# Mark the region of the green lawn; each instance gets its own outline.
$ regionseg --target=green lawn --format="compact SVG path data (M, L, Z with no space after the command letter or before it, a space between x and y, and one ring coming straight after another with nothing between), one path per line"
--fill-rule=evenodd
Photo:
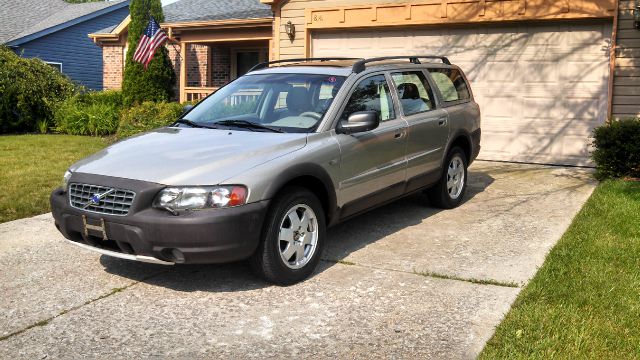
M557 245L550 253L544 265L517 299L512 309L501 324L481 355L482 359L511 358L613 359L640 358L640 182L608 181L600 185Z
M74 162L105 147L108 143L105 139L93 137L58 135L9 135L0 137L0 223L12 220L44 213L50 211L48 198L52 190L60 185L65 170Z

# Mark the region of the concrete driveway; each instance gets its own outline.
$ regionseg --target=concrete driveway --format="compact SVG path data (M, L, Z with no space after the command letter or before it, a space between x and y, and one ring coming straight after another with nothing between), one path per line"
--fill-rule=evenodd
M332 229L320 268L310 280L287 288L271 286L253 277L245 263L209 266L183 266L167 267L125 261L94 254L65 243L55 229L50 214L0 224L0 358L119 358L167 356L177 358L202 358L225 357L240 358L289 357L340 358L473 358L479 353L527 280L531 278L595 187L588 170L486 162L478 162L471 168L469 193L463 206L450 212L431 209L422 196L413 196L376 210Z

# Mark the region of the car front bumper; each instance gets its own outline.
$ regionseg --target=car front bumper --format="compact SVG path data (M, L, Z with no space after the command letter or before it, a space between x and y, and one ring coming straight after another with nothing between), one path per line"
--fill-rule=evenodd
M262 225L268 206L268 200L230 208L184 212L175 216L166 211L148 207L142 209L139 203L134 205L127 216L117 216L94 213L71 207L67 193L60 188L52 193L50 199L55 225L65 238L79 246L99 252L106 255L127 259L164 264L185 263L221 263L239 260L250 257L258 246L261 236ZM140 197L137 201L145 198L143 190ZM147 194L147 200L153 197ZM158 193L156 189L150 192Z

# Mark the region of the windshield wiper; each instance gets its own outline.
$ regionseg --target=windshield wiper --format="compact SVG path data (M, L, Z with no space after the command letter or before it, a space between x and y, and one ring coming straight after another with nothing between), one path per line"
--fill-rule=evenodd
M250 129L261 129L279 133L285 133L282 130L272 127L244 120L224 120L214 123L217 124L227 126L231 126Z
M190 120L184 119L180 119L175 122L177 124L183 124L196 128L219 129L217 127L213 126L206 125L201 123L197 123Z

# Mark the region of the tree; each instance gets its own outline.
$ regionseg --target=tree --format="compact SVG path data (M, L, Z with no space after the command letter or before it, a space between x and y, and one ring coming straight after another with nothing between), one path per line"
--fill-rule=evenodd
M146 101L167 101L173 99L176 76L169 58L168 52L164 46L158 48L153 59L148 65L147 69L140 63L133 61L133 56L139 41L148 24L150 15L159 23L165 21L160 0L131 0L130 7L131 20L128 30L128 49L123 84L123 102L125 106L129 106Z

